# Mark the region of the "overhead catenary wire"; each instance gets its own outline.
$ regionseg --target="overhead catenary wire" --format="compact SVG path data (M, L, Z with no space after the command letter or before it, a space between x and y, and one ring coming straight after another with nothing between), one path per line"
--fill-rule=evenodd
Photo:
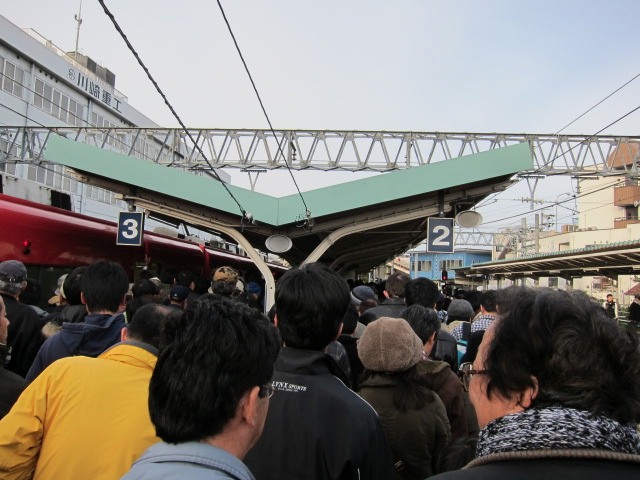
M640 73L639 73L599 101L577 117L562 127L553 134L557 135L596 108L628 85L640 77ZM639 106L612 123L602 129L594 135L596 135L604 130L608 128L640 108ZM551 163L561 156L582 144L580 143L571 148L566 152L562 152L539 168L543 168ZM476 208L480 206L499 194L497 193L481 202Z
M129 49L136 59L138 63L142 68L153 85L162 98L169 109L204 160L211 169L211 173L214 175L215 179L219 181L238 207L243 217L248 217L248 213L242 206L238 200L233 194L226 183L220 177L211 163L208 159L199 145L193 137L182 120L177 113L162 90L148 69L111 12L106 5L103 0L98 0L105 13L109 18Z
M216 0L226 25L248 76L259 103L273 136L277 139L275 131L253 78L237 41L220 0ZM282 142L277 142L278 147L278 151L282 156L303 204L305 208L307 219L310 215L310 212L295 178L282 149Z
M579 194L574 197L573 196L569 199L564 200L540 207L529 211L525 214L518 214L506 217L500 219L483 222L483 225L500 222L514 218L518 218L528 214L538 212L549 208L556 205L561 205L568 202L573 201L579 198L583 198L589 195L611 188L611 184L595 189L589 192L583 194Z

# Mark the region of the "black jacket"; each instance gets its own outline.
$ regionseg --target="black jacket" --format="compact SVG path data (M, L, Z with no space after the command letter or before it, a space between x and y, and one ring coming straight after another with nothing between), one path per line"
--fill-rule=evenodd
M271 399L263 434L243 461L258 480L312 479L393 479L395 474L392 454L378 417L373 408L343 384L344 375L330 356L322 352L308 351L284 347L277 360L273 380L275 392Z
M6 345L0 344L0 419L4 417L10 410L17 399L28 384L25 379L14 373L6 370L2 366L7 349Z
M6 316L9 321L7 346L11 348L10 357L5 367L9 371L13 372L23 377L25 377L45 339L41 333L42 325L42 320L38 315L33 308L18 301L12 296L2 293L1 295L6 307Z
M359 321L365 325L367 325L371 322L382 317L401 318L401 314L407 307L405 300L402 298L388 298L378 306L371 308L366 311L359 317Z

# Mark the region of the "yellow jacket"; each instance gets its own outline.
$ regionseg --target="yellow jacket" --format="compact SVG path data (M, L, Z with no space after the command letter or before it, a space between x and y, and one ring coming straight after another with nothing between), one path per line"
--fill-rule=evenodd
M96 358L77 356L56 361L37 377L25 390L12 409L0 422L0 478L8 480L33 478L45 480L70 479L118 479L130 469L131 465L150 445L159 441L149 417L147 402L149 381L157 360L153 347L136 342L125 342L116 345Z

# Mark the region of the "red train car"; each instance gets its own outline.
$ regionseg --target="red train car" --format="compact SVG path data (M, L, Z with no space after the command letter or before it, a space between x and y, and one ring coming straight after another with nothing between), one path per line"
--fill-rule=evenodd
M115 223L5 195L0 193L0 261L14 259L23 262L27 267L29 276L41 282L45 296L51 293L59 276L78 266L87 265L100 258L105 258L119 262L124 267L132 282L137 270L144 268L146 258L150 259L150 269L156 276L167 270L190 270L207 278L215 268L224 265L232 266L242 272L256 267L250 258L224 250L151 232L144 232L142 246L128 246L116 245L117 227ZM269 265L276 276L287 268L274 264Z

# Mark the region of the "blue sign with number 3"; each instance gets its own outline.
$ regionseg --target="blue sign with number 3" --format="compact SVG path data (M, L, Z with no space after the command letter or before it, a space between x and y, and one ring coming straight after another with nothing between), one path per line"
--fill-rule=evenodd
M142 243L142 239L144 227L144 216L142 212L119 212L118 229L116 243L118 245L140 246Z
M427 251L427 252L446 253L454 253L454 220L449 218L428 218Z

